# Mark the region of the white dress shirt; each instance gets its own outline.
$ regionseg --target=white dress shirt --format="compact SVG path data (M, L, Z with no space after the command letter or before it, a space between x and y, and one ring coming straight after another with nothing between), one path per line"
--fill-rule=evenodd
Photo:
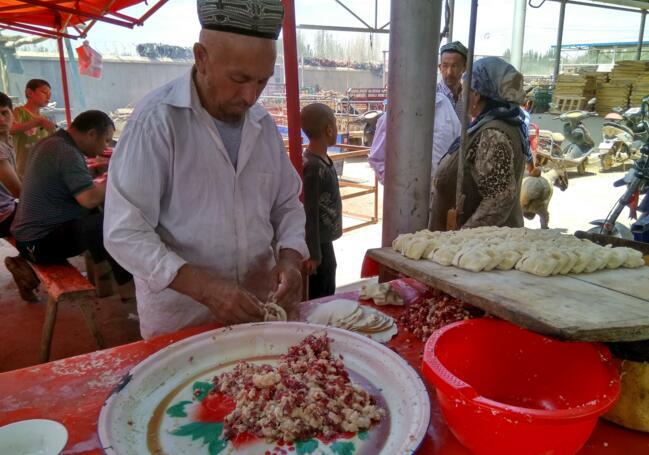
M460 122L449 100L444 96L437 95L435 105L435 115L433 139L433 147L431 176L439 162L454 141L460 136L461 128ZM377 122L375 133L368 159L370 165L374 170L380 182L384 183L386 135L387 111Z
M182 265L188 263L209 268L221 277L236 282L265 300L271 287L268 272L275 264L276 251L286 248L294 249L307 258L309 254L305 241L305 214L299 198L302 182L290 162L275 124L270 115L257 104L246 113L236 171L211 118L201 104L190 72L150 93L138 103L111 158L105 208L104 239L106 248L117 261L134 275L141 332L144 338L215 320L206 307L186 296L168 288Z

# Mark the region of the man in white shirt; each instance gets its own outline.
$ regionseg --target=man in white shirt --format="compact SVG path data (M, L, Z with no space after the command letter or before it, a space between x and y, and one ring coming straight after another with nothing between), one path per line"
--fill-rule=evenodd
M301 262L309 256L305 241L305 214L299 199L301 183L286 154L281 138L271 117L256 101L274 71L277 37L280 31L283 12L280 0L198 0L198 13L202 27L199 42L194 45L195 65L190 73L152 92L138 103L111 159L104 225L106 248L135 278L141 334L144 338L210 322L229 324L261 320L264 315L262 303L272 299L289 311L301 296Z
M438 92L436 97L435 106L435 113L431 175L433 174L439 162L454 141L460 136L461 128L460 122L448 98L442 95ZM370 165L374 170L380 182L384 184L384 173L386 156L385 143L387 116L387 111L378 121L368 160Z

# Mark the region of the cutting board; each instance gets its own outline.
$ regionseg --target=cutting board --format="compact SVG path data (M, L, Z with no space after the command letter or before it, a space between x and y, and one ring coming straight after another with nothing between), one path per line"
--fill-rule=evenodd
M367 250L367 255L380 264L449 294L494 315L534 331L562 339L580 341L626 341L649 340L649 268L607 270L588 274L541 277L513 270L476 273L450 266L446 267L427 260L414 261L389 248Z

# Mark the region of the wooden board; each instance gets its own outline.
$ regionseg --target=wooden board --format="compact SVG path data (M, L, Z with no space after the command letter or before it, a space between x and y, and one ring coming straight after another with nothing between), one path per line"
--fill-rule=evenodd
M445 267L428 260L414 261L403 256L390 248L368 250L367 255L382 265L436 288L494 315L534 331L563 339L579 341L633 341L649 339L649 268L608 270L588 274L541 277L513 270L474 273L454 267Z

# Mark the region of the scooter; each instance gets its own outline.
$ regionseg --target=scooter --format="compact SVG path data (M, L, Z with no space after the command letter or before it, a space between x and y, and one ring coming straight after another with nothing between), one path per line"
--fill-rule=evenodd
M613 184L617 187L626 185L627 189L609 213L606 219L595 220L590 223L597 227L591 228L588 232L610 235L631 240L635 239L633 233L646 230L649 216L649 142L646 142L640 150L640 157L624 177ZM637 218L639 222L635 222L631 230L617 221L623 209L629 206L631 218Z
M637 107L631 108L624 112L622 108L614 108L614 112L606 115L602 130L603 140L599 147L599 156L603 170L609 169L617 163L623 163L637 155L640 149L649 139L649 121L647 118L647 109L649 101L649 95L642 100L641 107Z
M385 113L378 110L370 110L360 115L359 120L365 123L363 129L363 137L362 141L364 146L371 146L373 142L374 137L378 120Z
M595 112L578 111L568 111L555 118L564 123L563 128L563 134L559 133L551 133L551 137L550 148L540 147L537 153L541 165L548 161L559 161L565 168L576 167L579 174L585 174L589 156L595 151L595 144L589 131L583 122L583 120L589 117L597 116Z

